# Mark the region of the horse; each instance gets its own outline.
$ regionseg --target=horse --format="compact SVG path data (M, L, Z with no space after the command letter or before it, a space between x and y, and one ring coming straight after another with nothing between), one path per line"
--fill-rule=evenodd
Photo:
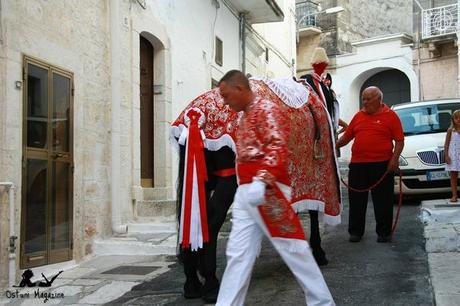
M180 253L186 277L184 288L184 297L212 296L218 292L218 281L215 275L217 237L233 199L237 187L235 174L236 132L242 112L237 113L225 105L217 87L204 93L192 100L171 125L171 139L179 154L179 170L177 190L177 213L180 225L179 235ZM315 259L320 266L328 263L321 245L318 217L318 212L323 213L323 221L327 224L338 225L341 220L341 210L339 178L332 125L327 109L313 90L290 79L272 80L264 78L252 78L250 82L251 89L258 96L279 103L290 119L288 146L291 152L288 169L292 185L291 206L294 211L299 212L308 210L310 214L310 234L309 241ZM205 279L203 290L199 292L201 285L197 276L197 270ZM197 229L191 225L195 219L200 219Z

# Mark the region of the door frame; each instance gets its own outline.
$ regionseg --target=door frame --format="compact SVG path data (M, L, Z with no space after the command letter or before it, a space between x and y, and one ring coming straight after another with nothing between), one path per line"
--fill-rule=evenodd
M21 214L20 257L20 268L22 269L56 263L73 259L73 235L74 183L74 74L65 69L28 55L23 54L23 89L22 106L23 110L22 119L23 119L22 126L22 185ZM32 263L26 261L27 257L25 253L25 245L27 201L27 162L28 158L35 158L47 160L47 189L46 226L46 242L45 255L43 259L38 259ZM47 134L48 146L46 149L28 148L27 143L28 130L27 121L28 84L27 75L27 69L29 63L40 68L48 70L48 123ZM51 217L52 171L52 162L61 160L69 164L68 196L69 244L69 248L64 251L60 250L55 251L55 260L50 259L52 251L51 248ZM69 119L69 132L68 147L69 153L68 157L53 159L50 156L53 149L52 138L53 98L53 74L57 74L69 78L70 84Z

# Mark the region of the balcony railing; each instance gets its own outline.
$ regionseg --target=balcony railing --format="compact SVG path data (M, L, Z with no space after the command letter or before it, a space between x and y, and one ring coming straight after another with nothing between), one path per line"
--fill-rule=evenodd
M318 25L317 24L316 19L316 16L319 11L319 6L318 4L311 1L305 1L296 4L296 11L297 29L301 29Z
M430 9L426 9L422 11L422 39L427 39L439 37L456 33L457 29L458 21L458 9L457 4L454 4Z

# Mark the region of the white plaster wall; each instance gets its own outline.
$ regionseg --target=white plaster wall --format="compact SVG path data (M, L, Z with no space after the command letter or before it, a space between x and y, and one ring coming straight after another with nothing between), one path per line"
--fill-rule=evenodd
M270 50L269 55L269 61L266 66L264 75L277 78L284 77L290 77L295 75L295 65L291 66L293 59L296 60L296 37L295 4L295 0L285 0L278 3L282 7L285 18L282 22L278 22L259 24L254 24L253 27L268 43L268 47L273 46L277 51ZM265 63L265 53L262 57Z
M160 82L156 76L155 85L164 83L165 89L163 94L155 97L155 183L155 199L173 199L177 169L177 156L175 151L170 148L168 141L170 124L190 101L203 92L210 89L212 79L218 81L228 70L241 68L240 59L239 24L238 16L220 1L220 7L216 8L211 1L158 1L147 1L146 11L136 4L130 7L132 23L131 29L132 93L131 128L132 142L131 158L133 167L131 179L133 190L140 190L139 129L139 100L138 96L139 78L138 37L141 32L146 38L151 34L152 40L158 39L159 44L163 47L160 68L155 62L155 68L164 70ZM265 40L277 48L284 58L289 59L287 63L271 52L268 65L264 60L264 54L256 58L251 58L251 52L247 53L248 61L253 61L259 74L265 75L269 71L276 77L292 75L290 61L295 55L295 27L294 0L288 0L284 4L286 18L284 22L254 26ZM215 62L215 35L223 41L223 65L219 66ZM263 39L258 41L264 49Z
M154 64L155 74L154 79L155 85L163 85L163 94L154 96L155 109L154 168L155 178L154 199L165 200L174 198L177 167L177 157L169 142L169 128L170 124L190 101L203 92L210 89L212 79L219 80L227 70L239 68L239 39L238 20L222 3L218 9L209 1L199 1L195 2L185 1L148 1L146 10L135 4L129 8L132 22L129 40L131 44L131 60L132 94L131 116L133 124L131 124L132 146L131 154L132 168L131 184L134 190L140 190L140 186L139 97L139 38L140 34L151 41L155 48ZM214 59L214 52L215 35L223 41L223 66L216 65Z
M2 31L0 35L0 77L6 81L0 83L1 112L0 135L0 179L14 181L16 187L16 232L20 230L22 133L22 114L23 92L14 87L14 82L22 79L23 56L28 55L73 73L75 90L74 103L74 243L74 259L79 260L92 253L92 239L111 237L111 200L110 187L111 125L110 0L102 1L87 0L67 1L18 0L14 1L2 1ZM155 48L155 85L162 85L162 93L155 96L155 181L159 182L157 195L160 200L173 199L176 176L176 156L169 144L169 125L190 100L211 87L211 79L219 80L229 69L240 69L239 19L221 1L219 10L208 0L189 1L177 0L171 1L147 0L147 9L142 9L136 1L122 0L120 4L120 39L121 43L120 82L121 103L120 120L121 188L122 224L133 219L133 197L140 185L139 94L139 35L141 34L152 42ZM287 21L272 25L261 34L288 59L295 56L295 31L293 14L286 11ZM290 66L272 54L268 68L276 76L290 76ZM223 40L224 52L223 67L214 63L214 48L215 34ZM293 10L293 0L283 2Z
M355 113L359 110L359 103L360 99L359 95L361 87L368 78L379 72L390 69L396 69L402 72L408 77L410 84L411 96L411 100L415 101L419 99L419 95L418 80L412 64L412 51L410 45L401 45L400 39L396 38L379 42L357 45L356 52L352 54L339 56L336 59L336 71L332 74L333 82L333 88L337 94L340 105L340 117L347 122L350 122ZM349 145L341 149L343 160L349 160L350 156L351 142Z
M107 48L107 7L105 1L26 1L22 1L2 1L5 50L5 56L2 60L5 68L4 74L6 82L2 82L6 102L2 110L6 117L3 131L1 172L2 178L13 181L17 187L16 194L16 212L15 216L16 232L20 233L22 133L22 119L23 91L15 88L15 81L22 81L23 56L27 55L74 73L75 94L74 99L74 159L75 163L74 182L74 258L78 260L91 252L91 239L96 235L105 235L110 227L110 218L100 218L110 214L109 176L108 159L110 155L108 131L110 116L108 111L109 99L109 72Z

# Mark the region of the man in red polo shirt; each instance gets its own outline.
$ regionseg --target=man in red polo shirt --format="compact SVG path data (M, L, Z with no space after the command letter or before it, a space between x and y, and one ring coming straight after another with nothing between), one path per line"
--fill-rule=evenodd
M347 129L337 142L337 148L344 146L354 139L351 161L349 168L349 185L356 189L365 189L376 183L382 176L386 174L382 182L371 191L376 222L377 242L389 242L393 217L394 172L398 169L400 155L404 146L404 138L402 126L399 118L396 113L383 103L383 94L379 88L373 86L365 89L362 94L363 108L354 116ZM350 235L350 242L359 242L365 231L365 221L367 205L368 192L356 192L349 189L349 199L350 205L348 230Z

